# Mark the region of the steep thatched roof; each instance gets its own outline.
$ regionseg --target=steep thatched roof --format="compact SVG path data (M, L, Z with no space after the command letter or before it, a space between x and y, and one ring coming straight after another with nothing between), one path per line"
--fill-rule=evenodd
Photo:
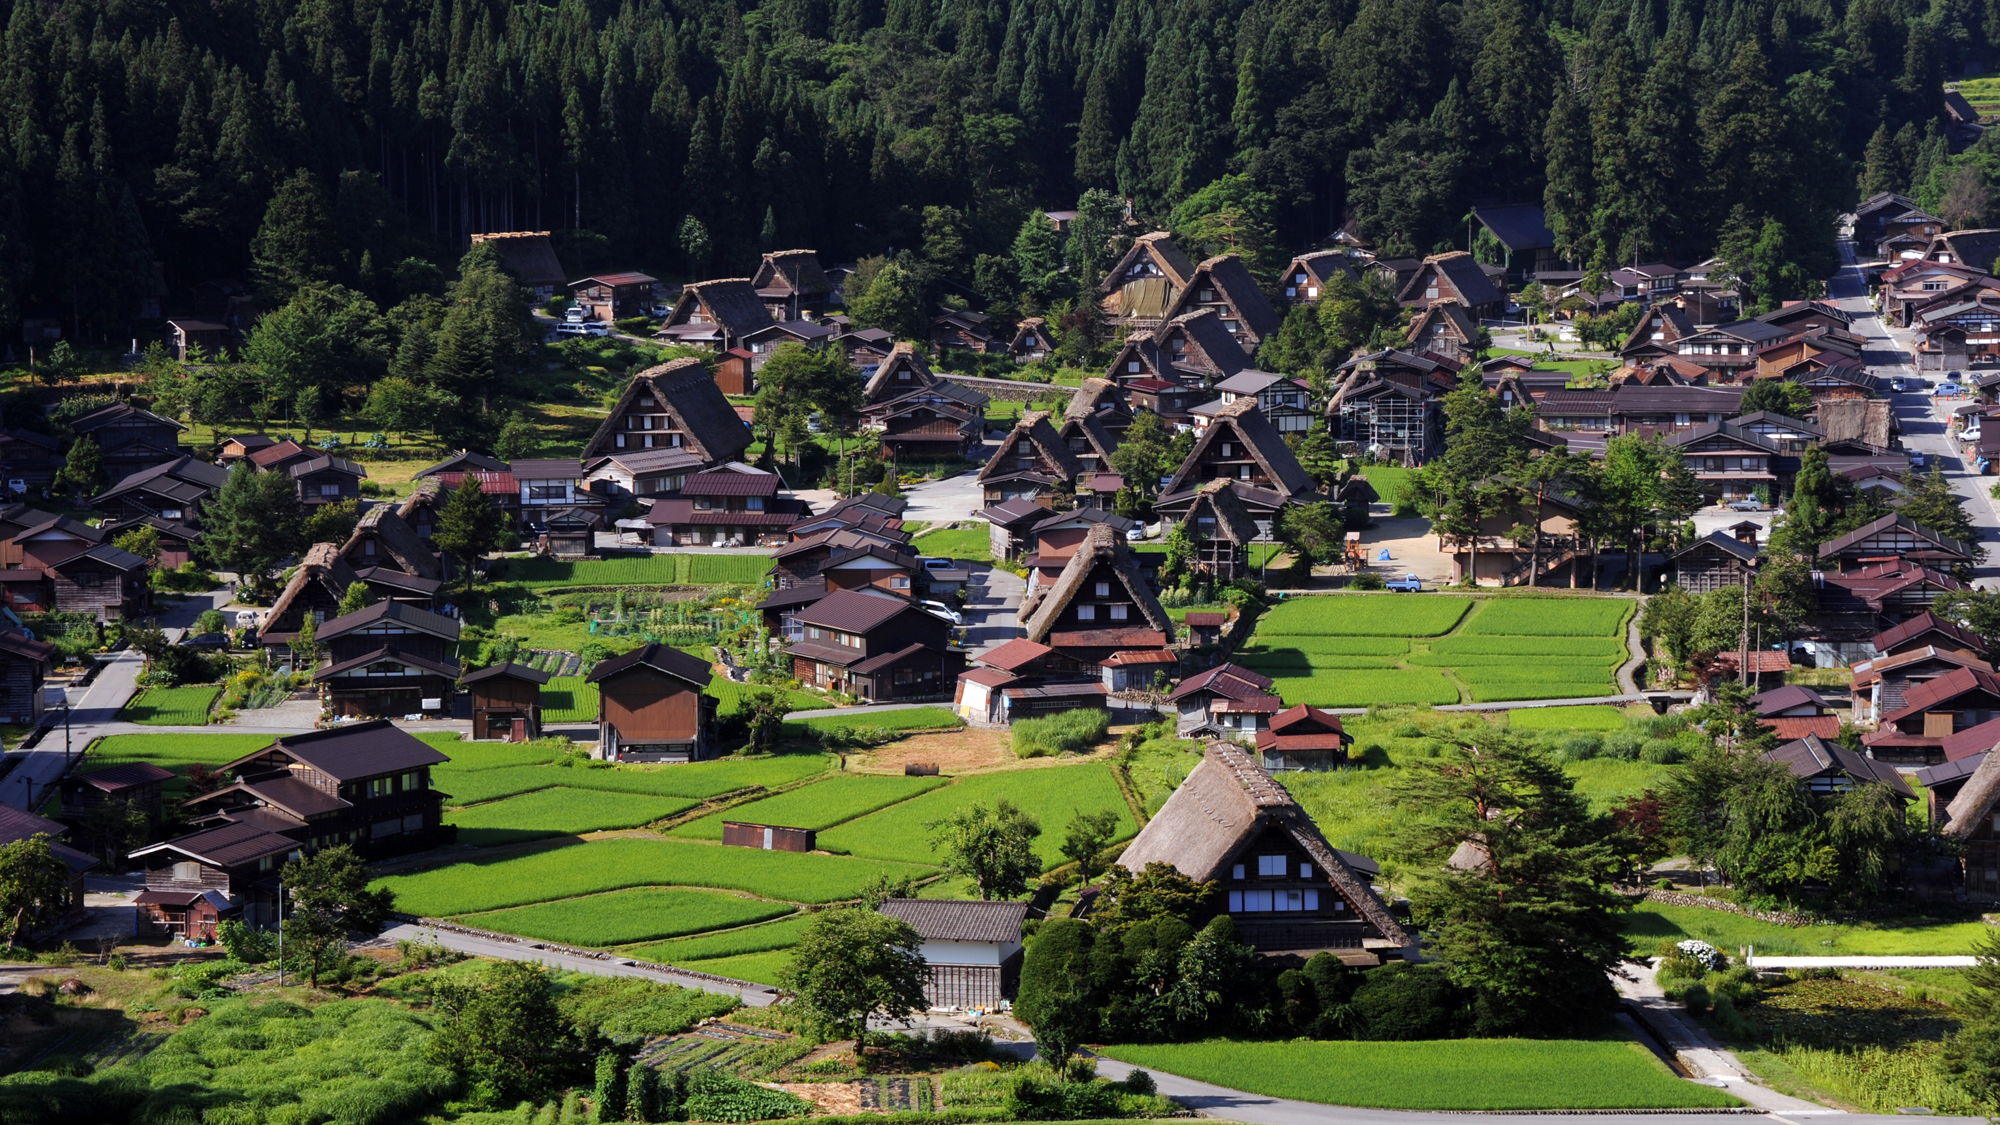
M1981 825L1986 823L2000 800L2000 753L1988 752L1974 772L1947 807L1944 834L1961 839L1969 837Z
M910 341L898 341L869 379L864 388L864 399L870 403L883 402L914 390L930 386L938 382L927 361ZM907 370L912 377L906 381L897 377L898 373Z
M1105 426L1101 417L1092 414L1081 417L1067 416L1058 432L1058 438L1067 449L1072 436L1082 436L1108 468L1110 454L1119 446L1119 439Z
M977 479L982 482L1015 472L1015 460L1025 452L1035 457L1038 466L1065 481L1073 481L1084 468L1050 423L1050 414L1045 411L1030 411L1023 414L1009 435L1001 442L997 452L981 469ZM1031 448L1023 451L1024 443Z
M1201 516L1209 516L1215 519L1215 535L1239 546L1245 546L1257 537L1259 530L1254 518L1236 495L1232 482L1225 479L1216 479L1204 483L1199 489L1184 521L1199 527L1195 521Z
M1170 317L1192 311L1201 301L1202 290L1211 286L1236 314L1252 346L1274 334L1280 328L1281 318L1238 255L1228 254L1213 257L1202 262L1181 290L1170 311Z
M612 411L585 446L583 459L615 453L613 437L619 430L628 411L641 393L650 391L679 424L688 450L710 465L738 459L751 442L750 432L702 362L695 357L684 357L636 373Z
M301 626L302 622L291 622L289 617L295 608L304 608L298 604L311 583L319 583L331 598L337 601L358 578L353 568L341 557L340 548L335 544L324 542L314 544L309 548L270 610L263 615L263 631L290 632Z
M1239 441L1288 498L1314 490L1312 481L1282 437L1263 414L1254 397L1244 397L1225 405L1219 409L1167 486L1161 490L1163 495L1174 494L1188 488L1198 472L1206 451L1217 441Z
M1233 859L1268 826L1283 829L1307 853L1336 889L1384 938L1404 947L1413 942L1374 891L1327 841L1289 793L1256 764L1242 747L1223 739L1207 742L1203 759L1117 860L1118 864L1137 874L1153 861L1171 864L1191 879L1205 881L1221 877Z
M785 288L793 293L805 296L824 297L833 288L818 262L815 252L809 249L766 252L751 284L758 290Z
M1065 408L1064 415L1065 419L1079 419L1096 415L1101 410L1116 409L1129 415L1131 411L1122 390L1112 380L1096 377L1084 378L1079 388Z
M749 278L730 278L688 283L668 324L681 323L683 310L691 301L698 301L733 338L770 326L771 317Z
M1098 564L1108 564L1133 601L1144 620L1162 633L1170 643L1175 635L1174 623L1160 604L1141 574L1122 536L1111 525L1099 523L1089 528L1086 539L1076 549L1060 574L1037 599L1025 629L1027 639L1039 643L1046 643L1056 621L1076 596Z
M432 579L446 578L440 557L388 503L375 503L363 512L350 539L339 549L342 557L349 557L364 538L372 537L387 554L387 560L377 558L377 563L390 562L404 572Z
M1129 269L1144 256L1158 266L1174 289L1183 288L1195 272L1195 266L1167 232L1151 232L1136 239L1123 257L1107 272L1099 291L1109 294L1120 287L1120 280Z

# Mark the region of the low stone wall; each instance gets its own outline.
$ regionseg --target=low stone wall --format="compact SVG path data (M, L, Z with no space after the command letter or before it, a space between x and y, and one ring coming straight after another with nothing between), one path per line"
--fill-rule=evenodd
M1058 384L996 379L940 372L937 377L986 394L991 398L1012 401L1027 402L1053 393L1071 395L1079 388Z
M1647 890L1646 900L1668 905L1719 910L1779 925L1796 927L1837 924L1853 920L1814 916L1794 912L1758 911L1706 896L1656 889Z

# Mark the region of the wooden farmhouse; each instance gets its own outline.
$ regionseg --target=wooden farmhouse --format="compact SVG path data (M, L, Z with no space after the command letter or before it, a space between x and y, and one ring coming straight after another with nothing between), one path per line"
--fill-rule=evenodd
M1457 361L1471 360L1478 348L1478 323L1467 308L1455 301L1438 301L1414 313L1406 333L1407 350Z
M118 402L77 417L68 424L79 438L89 438L99 445L107 475L111 480L122 480L144 469L177 460L188 452L179 445L179 437L185 428L180 423L124 402Z
M789 647L796 678L821 690L842 692L864 701L885 702L937 698L948 695L963 665L963 654L950 646L950 624L906 598L876 591L836 590L793 616L805 635Z
M1761 755L1764 760L1784 765L1794 778L1811 793L1826 795L1844 792L1859 785L1882 784L1904 800L1915 800L1915 795L1899 772L1888 764L1860 754L1814 734L1809 734Z
M1019 322L1005 348L1006 353L1018 364L1027 364L1047 359L1056 345L1043 317L1027 317Z
M445 755L384 719L276 738L270 745L220 768L238 778L234 783L185 803L185 810L196 831L130 853L146 867L146 890L137 901L155 931L207 937L222 918L236 916L256 926L277 922L277 877L286 861L330 846L347 845L369 861L419 851L449 842L457 833L442 821L443 795L431 786L431 768L450 760Z
M1201 389L1248 367L1251 359L1240 342L1224 328L1220 315L1211 309L1201 309L1167 321L1150 332L1133 331L1111 362L1106 377L1129 390L1131 385L1144 380L1155 380L1178 386Z
M368 475L366 469L358 463L330 455L321 455L293 464L286 470L297 489L300 503L310 507L359 499L360 481Z
M879 431L883 456L903 460L930 461L949 460L970 454L984 438L987 395L934 375L923 357L907 342L899 342L864 384L863 422Z
M1197 269L1166 232L1153 232L1136 238L1131 248L1107 273L1100 285L1103 312L1109 322L1135 329L1149 329L1170 318L1170 310L1180 290L1187 286Z
M0 722L31 727L38 723L43 712L46 678L56 652L53 645L12 631L0 633Z
M641 371L633 377L606 420L584 446L581 459L584 463L628 449L685 448L701 459L704 466L739 460L751 441L751 434L704 366L695 358L685 357ZM756 304L757 315L762 317L762 304Z
M1169 320L1196 311L1211 310L1218 316L1225 331L1239 342L1246 352L1254 351L1259 344L1277 333L1282 320L1237 254L1225 254L1203 261L1171 302L1166 315Z
M1224 583L1252 574L1248 550L1251 542L1258 538L1260 531L1256 520L1240 500L1231 482L1223 479L1212 479L1200 485L1182 520L1195 537L1197 542L1192 567Z
M1760 485L1776 493L1795 470L1796 459L1784 457L1776 444L1769 439L1726 422L1713 422L1676 433L1665 440L1680 450L1705 499L1721 503L1753 495Z
M711 667L698 658L657 642L598 662L586 678L599 689L599 756L606 760L626 762L692 762L714 757L720 752L715 733L717 699L702 693L712 677Z
M777 352L783 344L792 343L814 352L824 351L838 331L835 327L807 321L791 320L773 323L747 333L742 344L723 353L723 360L718 361L717 383L727 393L754 394L757 385L755 375ZM732 355L748 352L750 375L746 384L741 377L735 380L735 386L748 387L739 391L723 381L720 365Z
M85 817L107 804L121 804L144 811L152 822L157 823L164 813L163 796L164 783L176 776L170 771L147 762L128 762L98 770L66 776L61 783L64 815L74 818Z
M251 453L245 458L260 472L285 472L291 465L310 459L316 455L314 451L306 449L293 440L287 439Z
M879 908L881 913L906 921L922 940L919 949L929 971L924 995L932 1008L996 1009L1016 995L1023 953L1022 926L1028 906L1023 902L916 899L888 899Z
M906 598L913 597L923 568L917 554L880 544L871 543L837 550L830 555L819 573L827 591L848 590L883 592Z
M1669 559L1675 574L1674 582L1689 593L1700 594L1727 587L1740 589L1752 581L1759 553L1755 543L1747 544L1721 531L1716 531L1673 554Z
M20 537L26 532L52 523L63 517L36 509L24 503L14 503L0 506L0 566L16 568L24 566L24 543ZM101 541L101 535L90 542Z
M1142 873L1150 863L1165 863L1193 880L1219 882L1225 907L1243 940L1262 954L1308 958L1322 950L1361 963L1373 963L1377 955L1412 953L1416 945L1369 883L1373 861L1332 848L1290 794L1257 766L1243 747L1218 739L1207 744L1203 759L1116 861L1131 873Z
M541 734L541 689L551 678L549 673L507 661L466 673L461 681L471 695L473 740L497 740L519 743L539 738Z
M771 319L779 321L812 321L824 310L831 296L833 287L812 250L787 250L764 253L750 283Z
M1353 738L1345 732L1338 716L1301 703L1270 716L1268 726L1256 733L1255 742L1259 755L1259 764L1267 771L1326 771L1346 763Z
M1907 560L1941 568L1970 565L1983 554L1980 548L1942 535L1901 515L1892 513L1828 542L1821 544L1818 555L1822 563L1831 563L1843 570L1883 559Z
M1267 731L1273 717L1286 709L1281 699L1271 693L1272 679L1232 663L1224 663L1186 678L1167 698L1176 707L1179 737L1230 739L1253 743L1260 733Z
M445 558L388 504L376 503L364 510L353 531L339 552L339 557L357 572L373 568L392 569L427 579L442 581L450 577L450 568Z
M1027 639L1054 649L1050 659L1066 671L1104 676L1113 691L1152 686L1157 671L1171 672L1177 661L1170 649L1176 628L1158 601L1120 533L1106 522L1092 525L1054 581L1031 590L1020 608Z
M904 549L910 537L899 531L882 530L872 531L843 527L824 531L799 539L773 552L771 574L775 590L782 591L816 582L823 584L822 570L836 553L871 547L884 547L898 554L909 553Z
M790 528L811 513L803 501L778 495L782 482L778 474L733 461L689 475L678 495L657 499L645 517L652 530L652 543L661 546L725 545L778 546L788 543Z
M976 514L990 523L989 552L995 560L1018 561L1024 553L1033 551L1032 528L1048 516L1050 509L1031 499L1015 499L992 505Z
M1497 319L1505 309L1505 297L1469 252L1463 250L1427 256L1415 272L1400 289L1397 300L1407 308L1423 309L1441 302L1450 301L1462 304L1474 320Z
M569 287L574 305L583 311L584 319L609 326L620 320L650 315L660 299L658 279L642 273L628 271L594 275L571 282Z
M1220 408L1202 431L1186 460L1162 489L1154 509L1163 516L1177 520L1186 516L1201 485L1211 480L1226 480L1266 535L1278 509L1288 503L1324 500L1280 434L1270 425L1254 398L1245 397Z
M1979 901L2000 900L2000 813L1995 812L2000 803L2000 754L1987 753L1947 807L1944 818L1943 834L1963 847L1963 887L1967 897Z
M1388 460L1407 465L1421 464L1442 452L1444 437L1441 399L1456 384L1456 371L1449 360L1390 349L1355 357L1341 366L1344 376L1327 409L1339 440L1352 442Z
M1083 470L1083 465L1062 439L1050 421L1050 412L1029 411L1024 413L993 455L981 469L977 478L988 506L1012 500L1032 500L1045 507L1052 507L1057 488L1071 486Z
M1791 741L1811 736L1830 741L1837 739L1840 729L1840 718L1834 712L1831 704L1816 692L1800 685L1786 685L1758 693L1750 702L1760 722L1772 728L1778 737Z
M1929 681L1908 686L1903 693L1902 707L1884 712L1877 729L1864 735L1862 741L1873 759L1888 761L1911 761L1928 764L1943 760L1943 742L1954 734L2000 717L2000 679L1992 672L1962 666Z
M1853 717L1857 723L1877 723L1883 716L1901 711L1906 706L1906 695L1911 688L1927 683L1960 669L1992 674L1995 670L1988 662L1963 651L1935 646L1922 646L1876 657L1853 665Z
M455 683L461 675L456 652L461 628L458 620L388 599L326 622L316 630L316 638L327 654L327 662L313 671L326 710L337 716L399 717L421 713L448 713Z
M1619 349L1619 357L1627 364L1652 362L1679 354L1676 346L1679 341L1694 335L1696 331L1694 323L1682 309L1670 304L1654 304L1647 309Z
M469 237L472 244L490 243L499 251L504 268L533 293L538 302L545 302L567 287L567 276L554 249L549 231L507 232L472 233Z
M1329 250L1311 252L1297 256L1288 265L1282 276L1283 294L1287 302L1295 304L1316 305L1338 277L1358 284L1359 278L1343 251Z
M185 456L134 473L90 501L89 506L103 514L102 524L107 527L137 524L151 516L199 528L201 511L227 481L227 469Z
M1245 369L1217 383L1214 388L1219 398L1193 408L1190 413L1197 430L1205 429L1210 420L1223 408L1242 399L1254 399L1271 425L1282 434L1302 435L1311 428L1316 416L1309 406L1309 388L1301 382L1268 372Z
M189 364L198 352L212 358L224 357L237 346L236 333L226 325L207 320L177 317L165 321L165 344L171 355L180 362Z
M657 448L619 451L594 458L581 468L583 488L597 494L608 495L614 502L632 498L655 498L679 494L690 475L704 467L702 459L686 448Z
M1871 643L1878 653L1887 656L1922 648L1935 647L1975 654L1985 652L1985 642L1965 627L1939 618L1926 610L1878 634Z
M973 666L958 675L953 710L971 722L1005 726L1018 719L1038 718L1080 708L1107 709L1109 690L1101 678L1079 673L1071 662L1057 656L1051 648L1019 637L973 656Z
M294 639L307 619L312 619L316 629L328 620L339 616L338 608L348 589L360 580L356 572L340 555L338 547L329 543L317 543L309 548L271 608L262 615L259 629L260 643L266 646L284 646Z
M151 610L152 592L149 578L151 564L145 559L106 543L100 543L78 552L44 564L53 592L55 609L64 612L84 613L107 621L141 617Z
M1042 517L1029 528L1030 549L1020 557L1021 565L1029 571L1027 593L1031 597L1057 580L1075 552L1087 542L1092 528L1102 524L1121 540L1140 525L1137 521L1095 506L1087 506L1052 515L1043 509ZM1131 560L1151 587L1157 574L1157 557L1131 552Z

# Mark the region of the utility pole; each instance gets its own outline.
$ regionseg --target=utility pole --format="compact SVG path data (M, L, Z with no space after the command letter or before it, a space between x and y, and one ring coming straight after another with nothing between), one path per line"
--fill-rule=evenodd
M284 964L283 939L282 927L283 917L283 899L284 893L282 880L277 886L278 946L278 987L283 988Z
M1739 662L1739 682L1747 686L1749 682L1748 656L1749 652L1749 609L1751 590L1751 577L1754 567L1754 561L1745 563L1744 570L1742 608L1742 631L1740 639L1741 651Z

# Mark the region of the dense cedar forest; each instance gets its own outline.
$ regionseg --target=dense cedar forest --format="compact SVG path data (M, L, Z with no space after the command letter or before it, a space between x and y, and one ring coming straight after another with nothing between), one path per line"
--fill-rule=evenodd
M472 230L557 229L573 264L741 274L759 249L806 245L846 260L920 242L926 206L956 208L972 252L1005 252L1028 209L1067 207L1088 187L1115 190L1149 220L1223 174L1243 172L1272 197L1280 251L1312 244L1347 225L1392 254L1465 246L1469 205L1545 200L1561 242L1580 263L1728 253L1809 278L1832 262L1832 218L1854 198L1872 137L1906 181L1936 141L1942 81L2000 44L2000 0L1088 0L774 0L746 9L731 0L517 3L449 0L15 0L0 64L0 322L49 314L90 340L120 338L145 296L248 273L252 240L277 185L308 168L336 208L351 283L370 290L407 256L454 262Z

